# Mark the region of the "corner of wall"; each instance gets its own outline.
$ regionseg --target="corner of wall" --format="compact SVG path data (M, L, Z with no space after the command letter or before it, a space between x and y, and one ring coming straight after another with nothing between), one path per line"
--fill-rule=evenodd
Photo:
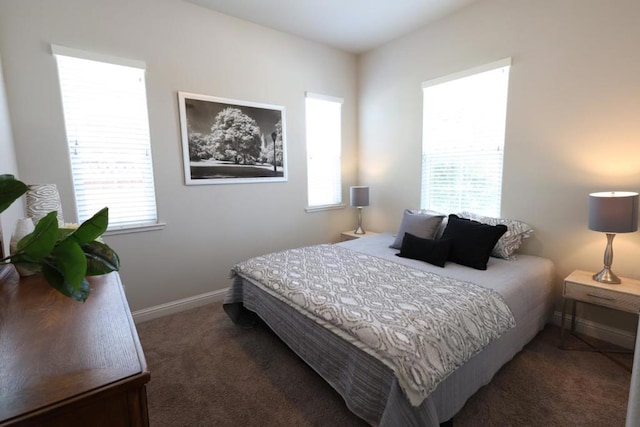
M17 175L18 170L13 138L10 121L10 117L2 68L2 61L0 56L0 174L8 174ZM0 215L0 243L5 254L9 253L9 240L15 224L20 217L24 216L24 209L22 203L15 203Z

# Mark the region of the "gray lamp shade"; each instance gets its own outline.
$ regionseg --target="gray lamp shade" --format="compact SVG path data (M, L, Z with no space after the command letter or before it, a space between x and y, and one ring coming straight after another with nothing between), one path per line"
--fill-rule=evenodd
M638 193L632 192L598 192L589 195L589 229L596 231L610 233L618 233L635 232L638 228L638 201L639 197Z
M350 186L350 205L358 207L369 206L369 186Z

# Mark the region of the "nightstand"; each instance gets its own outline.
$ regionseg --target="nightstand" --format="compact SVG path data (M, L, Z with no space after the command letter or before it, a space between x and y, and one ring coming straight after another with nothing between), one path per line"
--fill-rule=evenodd
M598 282L592 279L593 273L579 270L578 269L565 278L563 288L563 302L561 322L561 348L565 348L564 342L565 330L565 319L567 303L571 301L572 305L571 333L575 333L575 320L576 306L577 302L585 303L609 308L636 314L640 314L640 280L621 278L622 283L613 285Z
M377 235L378 233L370 231L366 231L366 234L355 234L354 231L343 231L345 232L341 232L340 239L341 237L341 241L345 241L358 239L362 237L365 237Z

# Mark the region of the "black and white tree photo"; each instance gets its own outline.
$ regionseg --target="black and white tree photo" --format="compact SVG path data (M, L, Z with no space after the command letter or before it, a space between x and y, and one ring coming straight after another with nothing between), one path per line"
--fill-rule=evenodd
M284 107L238 101L201 95L179 92L179 99L183 144L183 152L185 171L185 180L188 185L195 184L275 181L286 181L286 157L284 131Z

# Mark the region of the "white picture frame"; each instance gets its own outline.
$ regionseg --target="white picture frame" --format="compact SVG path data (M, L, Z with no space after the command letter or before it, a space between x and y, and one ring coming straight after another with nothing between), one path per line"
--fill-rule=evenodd
M192 185L279 182L287 181L285 108L281 106L231 99L185 92L178 92L185 185Z

